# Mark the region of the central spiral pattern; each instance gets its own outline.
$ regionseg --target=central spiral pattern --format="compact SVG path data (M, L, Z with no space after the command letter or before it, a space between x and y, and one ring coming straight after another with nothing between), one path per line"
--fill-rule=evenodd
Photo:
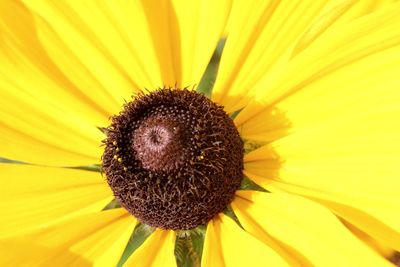
M107 129L107 137L104 141L106 147L103 156L103 168L110 186L120 204L143 223L156 227L167 229L190 229L207 222L218 213L224 210L231 201L242 180L243 158L243 143L232 121L222 108L201 94L189 90L169 89L161 89L146 95L141 95L125 105L123 111L118 115L113 117L111 125Z
M159 116L151 116L144 121L144 122L133 135L133 148L142 164L145 169L156 171L172 171L180 166L184 160L186 155L185 152L186 150L183 144L187 141L184 137L184 132L179 124L175 122L173 118L163 117Z

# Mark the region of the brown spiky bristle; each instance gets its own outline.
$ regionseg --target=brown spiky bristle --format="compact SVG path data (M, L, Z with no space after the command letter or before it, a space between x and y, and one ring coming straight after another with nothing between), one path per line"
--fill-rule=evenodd
M167 229L189 229L206 223L230 203L241 182L243 165L243 143L232 121L222 108L204 96L193 91L174 89L161 89L146 95L141 95L125 105L123 111L112 119L107 138L104 142L106 146L103 156L103 170L117 200L132 214L142 222L152 226Z

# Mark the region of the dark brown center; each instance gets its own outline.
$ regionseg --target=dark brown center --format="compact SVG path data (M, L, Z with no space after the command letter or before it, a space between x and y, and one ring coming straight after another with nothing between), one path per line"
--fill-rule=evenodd
M169 89L161 89L147 95L143 95L126 104L122 112L118 115L113 117L111 125L108 129L108 135L104 142L106 146L103 156L103 168L110 186L118 202L142 222L152 226L167 229L190 229L207 222L218 213L224 210L231 201L242 180L243 158L243 144L232 121L222 108L201 94L189 90Z

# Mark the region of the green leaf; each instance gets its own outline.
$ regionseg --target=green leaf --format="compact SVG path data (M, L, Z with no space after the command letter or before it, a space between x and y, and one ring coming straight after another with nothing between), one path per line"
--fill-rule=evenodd
M201 267L201 260L204 241L205 236L206 226L201 225L193 229L184 231L177 231L177 237L175 245L175 254L177 262L178 267Z
M241 183L240 190L252 190L264 192L269 192L266 190L250 179L248 177L244 176Z
M219 64L221 57L222 51L225 44L225 40L222 39L218 44L210 61L197 88L197 92L202 93L208 97L210 98L213 86L215 82L217 75Z
M128 242L126 247L117 265L117 267L122 267L123 265L132 253L143 244L144 241L154 232L154 228L150 227L147 225L139 223L135 228L131 237Z

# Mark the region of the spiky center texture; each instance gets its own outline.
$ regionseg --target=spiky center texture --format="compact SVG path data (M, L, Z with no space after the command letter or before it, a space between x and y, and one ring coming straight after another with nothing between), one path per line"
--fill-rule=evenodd
M232 121L222 108L204 96L193 91L174 89L161 89L146 95L137 96L133 101L126 104L122 112L113 118L104 142L106 146L103 156L103 168L108 182L120 204L142 222L152 226L167 229L190 229L207 222L218 213L224 210L231 201L242 180L243 158L243 143Z

